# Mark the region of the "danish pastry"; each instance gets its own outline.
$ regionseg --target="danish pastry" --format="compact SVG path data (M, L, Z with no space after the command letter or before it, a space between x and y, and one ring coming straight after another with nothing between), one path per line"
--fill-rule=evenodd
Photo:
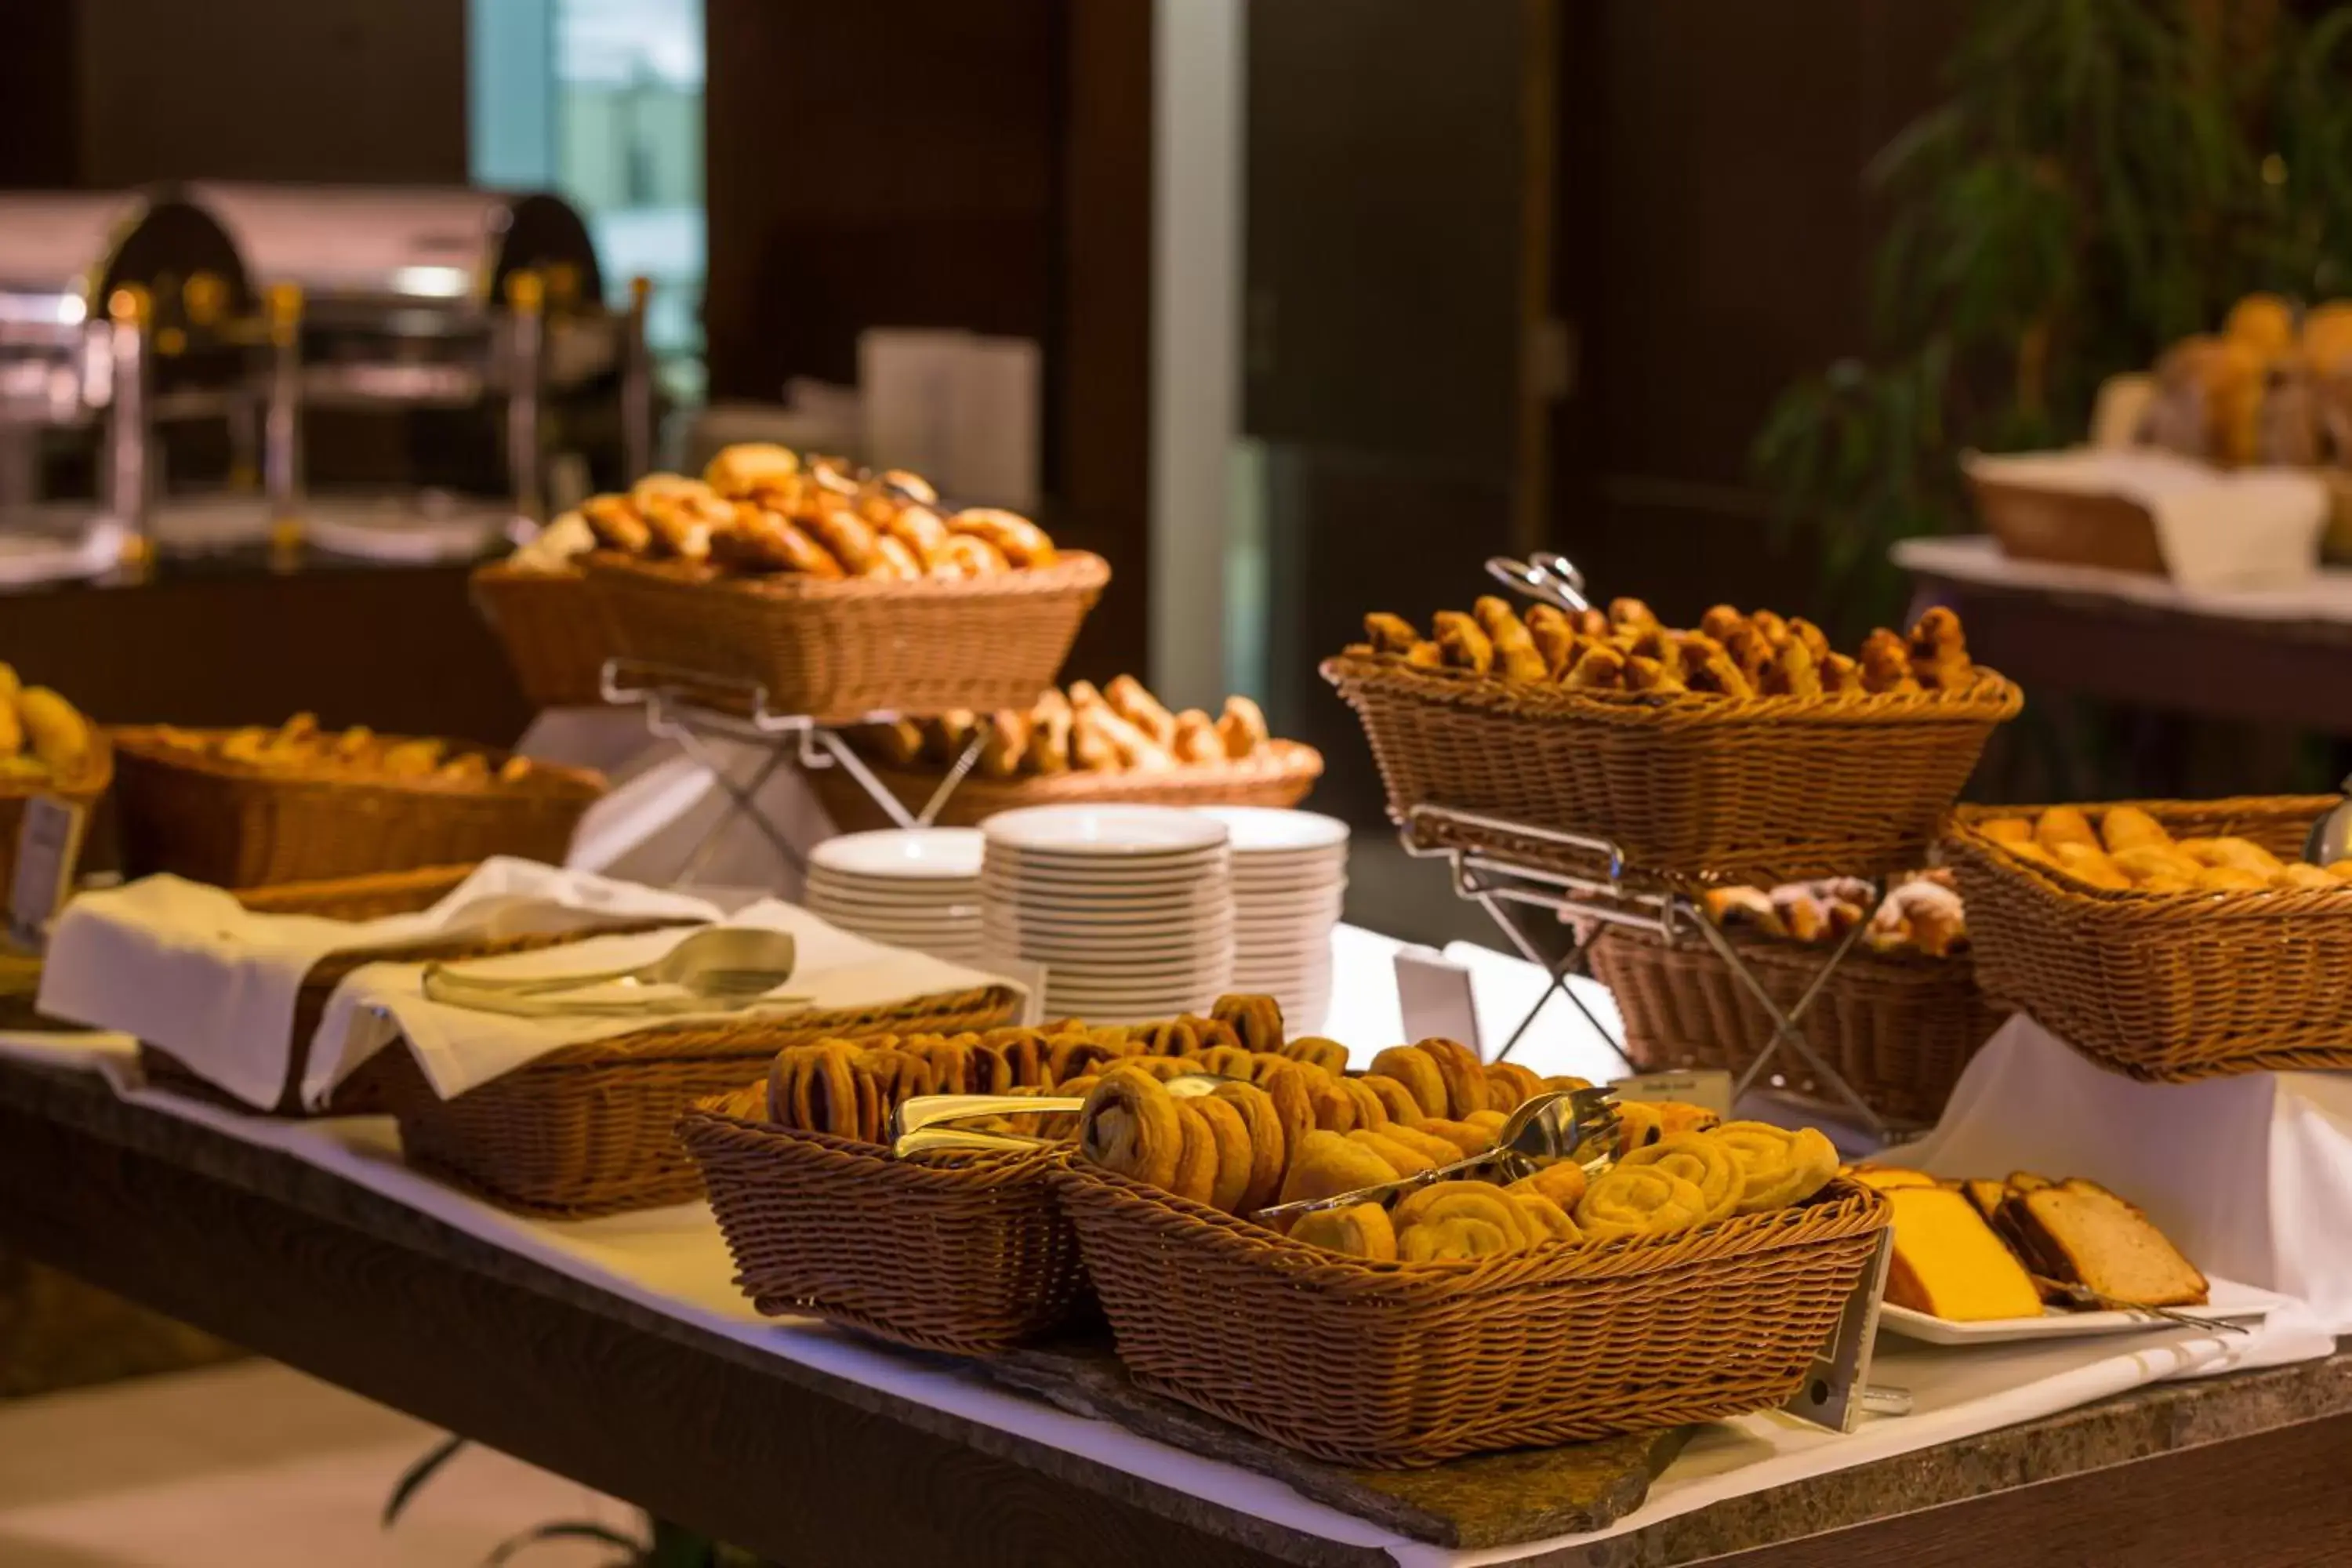
M1727 1149L1741 1168L1742 1188L1736 1213L1752 1214L1785 1208L1814 1194L1834 1176L1839 1163L1834 1146L1816 1129L1807 1128L1793 1132L1765 1123L1738 1121L1719 1127L1708 1136Z
M1088 1094L1079 1119L1079 1152L1091 1163L1150 1185L1175 1191L1186 1149L1187 1136L1177 1101L1156 1079L1123 1067L1105 1073ZM1196 1162L1214 1157L1195 1152Z
M1397 1237L1388 1212L1377 1202L1313 1212L1298 1216L1290 1229L1291 1237L1331 1251L1372 1261L1393 1261L1399 1257Z
M1595 1241L1668 1234L1696 1226L1706 1211L1706 1202L1699 1188L1685 1177L1655 1166L1628 1166L1622 1162L1593 1179L1574 1213L1574 1221L1585 1238Z
M1518 1235L1483 1219L1458 1217L1423 1222L1404 1227L1398 1235L1399 1259L1415 1263L1471 1259L1516 1250L1521 1244Z
M1272 996L1260 994L1234 994L1219 997L1212 1005L1212 1016L1228 1026L1244 1049L1253 1052L1278 1052L1284 1041L1284 1022L1279 1003Z
M1747 1170L1723 1141L1704 1134L1685 1132L1663 1137L1658 1142L1633 1151L1622 1158L1618 1168L1652 1166L1688 1181L1698 1189L1704 1205L1699 1223L1708 1223L1729 1216L1747 1195Z
M1333 1074L1344 1073L1349 1058L1347 1047L1336 1041L1318 1037L1306 1036L1285 1042L1279 1053L1293 1059L1309 1064Z

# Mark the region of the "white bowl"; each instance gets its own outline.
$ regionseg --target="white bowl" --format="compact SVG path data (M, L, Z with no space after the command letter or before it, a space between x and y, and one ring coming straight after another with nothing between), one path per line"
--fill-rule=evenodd
M1126 805L1077 805L1021 808L988 817L980 828L991 848L1002 845L1016 852L1089 858L1181 855L1223 847L1228 838L1225 825L1177 807Z
M980 829L964 827L931 827L909 829L893 828L842 835L819 844L809 853L810 867L849 875L894 880L969 878L978 875L984 850L984 838Z

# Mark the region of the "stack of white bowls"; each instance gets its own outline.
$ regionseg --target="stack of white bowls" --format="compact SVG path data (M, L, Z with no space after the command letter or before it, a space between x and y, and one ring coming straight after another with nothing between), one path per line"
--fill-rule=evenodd
M1229 835L1235 921L1234 992L1273 994L1282 1006L1287 1032L1294 1036L1319 1032L1330 1009L1332 985L1332 932L1342 915L1349 829L1339 819L1304 811L1245 806L1200 808L1195 814L1223 823Z
M980 829L986 841L981 889L988 956L1045 966L1045 1014L1108 1023L1156 1020L1203 1010L1229 987L1234 959L1234 920L1226 828L1216 821L1178 807L1103 805L1024 808L989 816Z
M981 880L983 844L979 829L930 827L860 832L825 840L810 852L805 907L829 923L871 940L926 952L953 962L977 963L982 949Z

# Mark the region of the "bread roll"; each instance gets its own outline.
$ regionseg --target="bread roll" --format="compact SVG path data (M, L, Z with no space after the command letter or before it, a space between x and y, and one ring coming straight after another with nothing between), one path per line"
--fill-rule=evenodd
M1216 727L1228 758L1237 760L1247 759L1269 741L1269 732L1262 711L1253 700L1237 694L1227 697Z
M1048 566L1056 559L1056 551L1048 535L1034 522L1014 513L996 509L969 509L954 513L948 521L950 529L956 534L985 540L1010 565L1025 568Z

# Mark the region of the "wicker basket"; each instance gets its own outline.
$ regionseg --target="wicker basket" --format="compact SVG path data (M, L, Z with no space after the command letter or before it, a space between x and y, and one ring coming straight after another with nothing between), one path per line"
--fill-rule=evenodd
M1780 1404L1799 1386L1869 1261L1890 1211L1876 1192L1841 1179L1807 1205L1668 1237L1528 1251L1457 1263L1374 1263L1341 1257L1112 1173L1073 1163L1056 1180L1124 1363L1138 1383L1328 1461L1376 1468L1423 1467L1473 1453L1567 1442L1738 1415Z
M1067 1322L1087 1297L1075 1235L1060 1210L1049 1178L1067 1162L1066 1146L1043 1147L1033 1152L972 1154L938 1163L895 1159L877 1146L820 1133L781 1128L764 1121L764 1084L709 1101L687 1113L677 1131L701 1172L744 1289L762 1313L814 1315L904 1345L970 1355L990 1355L1047 1333Z
M598 705L602 703L602 670L615 646L580 570L534 571L496 562L477 568L469 579L474 605L499 637L523 694L539 708Z
M561 1048L447 1100L436 1095L408 1049L392 1045L353 1076L398 1118L407 1163L514 1211L548 1217L583 1217L687 1202L702 1195L702 1181L677 1137L680 1115L700 1100L740 1089L787 1046L869 1034L982 1030L1009 1022L1019 1002L1010 986L994 985L883 1007L651 1029Z
M1222 805L1294 806L1307 795L1322 771L1322 757L1312 746L1276 739L1260 754L1238 763L1181 765L1161 771L1079 772L1003 780L967 776L945 802L936 820L939 826L971 826L1003 811L1034 805L1116 803L1184 806ZM837 829L845 833L895 826L858 783L838 766L810 770L812 785ZM914 815L925 807L945 774L886 768L869 763L878 780Z
M269 1114L288 1118L371 1113L385 1110L375 1086L380 1075L362 1071L334 1089L326 1106L314 1111L303 1104L300 1089L308 1069L310 1047L328 1002L344 976L373 961L457 962L562 946L593 937L656 929L676 921L650 918L643 922L486 941L477 937L454 940L430 938L331 953L313 963L299 985L291 1024L287 1073ZM303 914L353 922L424 910L462 884L473 866L431 867L412 871L244 889L235 895L248 910L268 914ZM167 1052L142 1041L138 1053L147 1079L187 1095L250 1113L254 1107L222 1091Z
M924 714L1027 707L1053 681L1084 617L1109 578L1108 564L1093 554L1067 552L1050 566L963 581L820 580L799 575L729 580L698 566L637 560L601 552L586 558L587 581L623 653L654 666L763 686L769 709L838 723L878 712Z
M1571 691L1353 655L1327 659L1321 670L1358 712L1384 779L1391 816L1405 824L1414 805L1443 805L1541 828L1614 840L1635 878L1683 884L1717 879L1769 884L1823 876L1890 873L1919 865L1992 729L2021 709L2017 689L1992 674L1964 692L1738 700ZM1593 872L1592 860L1538 839L1425 825L1414 833L1432 847L1479 848L1553 870Z
M1996 1028L2002 1015L1981 995L1969 955L1934 958L1914 952L1878 953L1858 949L1841 962L1801 1021L1808 1042L1871 1109L1893 1121L1918 1126L1935 1123L1967 1063ZM1595 974L1613 994L1622 1016L1628 1057L1643 1072L1695 1068L1741 1073L1773 1037L1774 1025L1761 1005L1713 950L1695 940L1673 943L1653 934L1619 929L1604 932L1591 951ZM1829 950L1754 933L1726 932L1775 1002L1785 1009L1795 1006L1829 956ZM1795 1055L1784 1051L1777 1059L1792 1092L1826 1104L1835 1099Z
M113 781L116 755L104 732L94 731L89 752L79 771L64 779L0 778L0 898L12 886L17 842L26 805L37 796L52 795L89 810L93 808Z
M352 877L475 861L500 853L562 864L579 818L604 790L593 773L541 764L517 783L484 785L425 779L378 779L297 773L264 773L166 742L156 729L115 731L120 775L117 789L124 861L131 876L167 871L218 886L239 888Z
M2029 1013L2089 1058L2137 1079L2173 1082L2268 1070L2352 1067L2352 889L2161 893L2095 889L2018 858L1971 826L1991 816L2033 816L2039 807L1962 807L1946 847L1966 900L1979 976L1988 994ZM2308 826L2341 799L2317 796L2138 803L2178 837L2239 835L2289 860L2299 856Z
M2151 512L2144 503L2117 494L2043 488L1971 477L1969 482L1981 518L2006 554L2015 558L2096 567L2158 577L2168 575Z

